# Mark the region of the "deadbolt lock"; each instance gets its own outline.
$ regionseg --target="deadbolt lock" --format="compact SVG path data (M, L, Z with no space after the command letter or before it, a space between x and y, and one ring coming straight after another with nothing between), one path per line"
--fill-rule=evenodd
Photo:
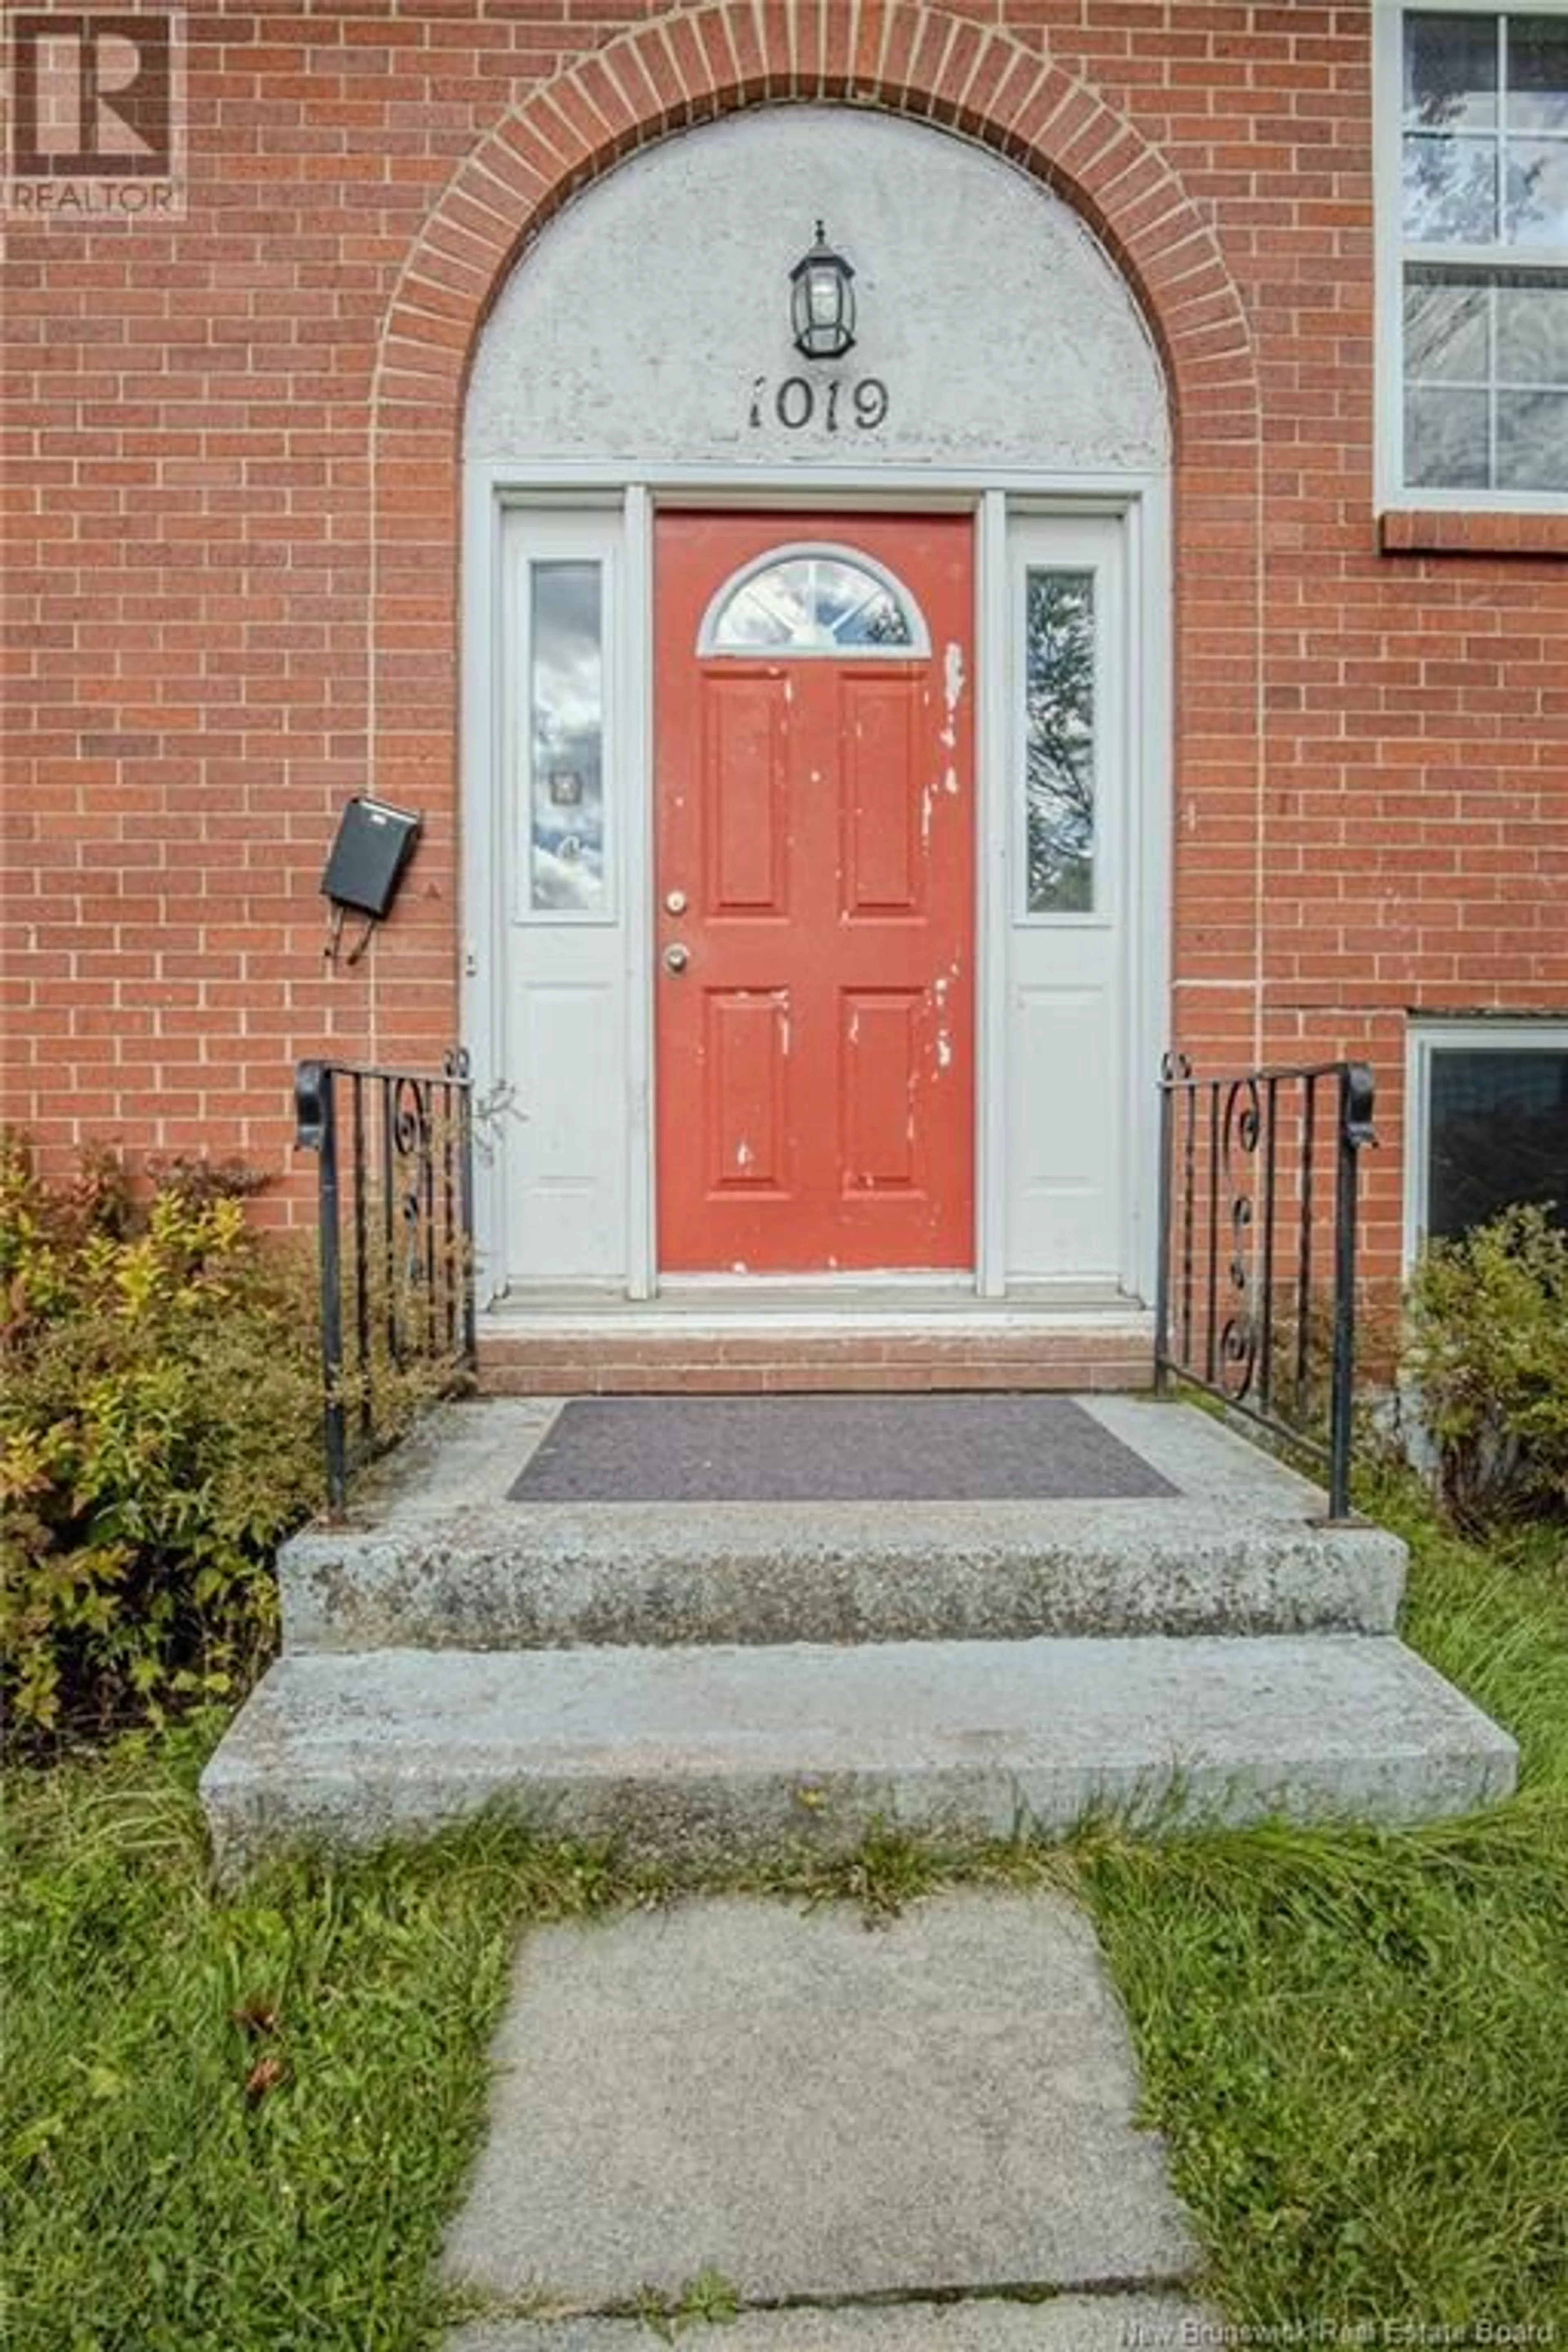
M666 896L664 903L666 911L672 916L679 916L687 910L688 901L686 893L679 889L671 889Z

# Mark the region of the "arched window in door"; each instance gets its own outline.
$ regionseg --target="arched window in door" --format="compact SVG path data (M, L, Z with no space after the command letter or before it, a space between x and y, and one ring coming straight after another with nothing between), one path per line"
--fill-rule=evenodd
M699 651L702 655L886 656L907 659L929 653L929 635L916 602L891 573L857 551L845 547L814 544L775 550L724 583L710 605L700 632Z

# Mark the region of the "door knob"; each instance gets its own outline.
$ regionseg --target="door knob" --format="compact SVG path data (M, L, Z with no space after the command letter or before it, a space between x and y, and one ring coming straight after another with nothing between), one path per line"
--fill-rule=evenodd
M679 974L686 970L689 961L689 949L683 944L676 941L664 950L663 960L666 968L670 973Z

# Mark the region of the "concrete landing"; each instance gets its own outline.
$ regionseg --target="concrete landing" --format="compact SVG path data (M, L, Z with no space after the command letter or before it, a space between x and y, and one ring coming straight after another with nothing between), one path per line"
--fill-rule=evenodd
M397 1647L478 1650L555 1646L1006 1640L1052 1634L1392 1633L1396 1621L1406 1557L1398 1538L1369 1525L1324 1527L1321 1492L1205 1414L1181 1405L1086 1395L1074 1402L1176 1491L1157 1498L889 1503L518 1504L507 1491L561 1411L557 1402L497 1400L447 1408L412 1438L366 1491L346 1528L310 1529L284 1546L279 1563L286 1649L291 1653Z
M1076 1399L1057 1394L992 1394L696 1396L675 1394L570 1399L509 1490L520 1503L893 1503L1155 1499L1173 1491L1142 1454L1125 1444Z
M252 1696L203 1775L203 1795L221 1865L239 1865L267 1844L310 1838L362 1845L395 1832L423 1832L500 1800L575 1834L619 1834L632 1849L673 1858L718 1861L769 1850L791 1836L849 1847L879 1816L966 1836L1008 1834L1022 1820L1056 1833L1095 1807L1126 1808L1153 1824L1344 1814L1397 1823L1460 1811L1506 1795L1517 1775L1515 1743L1413 1654L1387 1637L1321 1635L1236 1639L1156 1637L500 1652L405 1651L283 1655Z
M858 1910L731 1899L542 1932L524 1940L498 2044L490 2129L446 2252L450 2284L505 2299L542 2292L565 2310L630 2307L645 2288L673 2299L704 2268L717 2272L746 2304L982 2290L1165 2285L1190 2273L1197 2255L1188 2225L1165 2180L1161 2141L1135 2126L1136 2078L1126 2027L1085 1917L1058 1895L991 1893L942 1895L869 1932ZM850 2343L847 2315L776 2315L759 2340L781 2347ZM1026 2344L1039 2335L939 2332L920 2315L932 2346ZM901 2313L898 2344L920 2343Z

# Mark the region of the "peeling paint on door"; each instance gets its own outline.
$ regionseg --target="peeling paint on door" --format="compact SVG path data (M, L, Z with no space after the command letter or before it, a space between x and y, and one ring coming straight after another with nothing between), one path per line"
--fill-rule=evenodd
M669 513L656 521L656 740L657 802L656 952L658 1263L665 1271L967 1269L973 1265L973 1005L968 942L974 917L972 718L966 687L973 614L973 519ZM742 567L810 541L853 546L901 583L926 616L933 655L823 650L799 660L697 653L701 618L716 591ZM674 976L664 968L667 886L689 892L678 929L689 965Z

